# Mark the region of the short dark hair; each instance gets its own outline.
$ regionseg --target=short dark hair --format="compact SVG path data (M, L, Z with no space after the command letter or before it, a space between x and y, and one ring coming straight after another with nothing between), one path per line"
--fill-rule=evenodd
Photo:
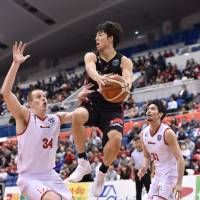
M109 21L105 21L107 22L102 23L98 25L97 25L95 33L100 32L104 32L109 36L107 37L113 36L113 46L116 47L120 42L121 36L123 32L123 30L120 24L115 22Z
M161 118L162 121L166 115L166 108L162 100L155 99L157 100L153 100L149 102L147 108L152 104L156 105L156 106L158 109L159 113L163 113L163 114Z

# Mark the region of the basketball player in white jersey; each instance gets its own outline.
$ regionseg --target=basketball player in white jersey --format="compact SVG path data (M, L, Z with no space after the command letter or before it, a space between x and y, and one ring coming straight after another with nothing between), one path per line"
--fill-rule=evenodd
M60 177L53 169L55 166L55 160L59 133L61 124L71 121L72 113L62 112L48 115L46 114L47 106L47 99L44 91L40 90L34 90L28 95L27 99L30 109L20 104L16 96L12 93L12 89L17 72L21 64L27 60L31 55L23 56L26 45L21 42L18 44L16 41L13 47L13 61L9 71L4 81L1 92L2 92L5 102L9 111L14 117L16 121L16 129L18 144L18 174L19 174L17 183L20 188L21 192L28 196L32 200L72 200L72 194L68 191ZM80 99L84 99L90 91L86 89L79 94Z
M184 160L178 143L175 134L172 129L168 126L162 123L163 118L164 118L166 113L166 109L161 100L155 100L150 102L147 108L146 114L149 125L141 131L141 137L143 142L143 146L144 154L143 164L138 173L139 178L143 177L148 167L151 160L153 160L155 165L155 175L154 177L148 193L148 200L161 200L165 199L170 200L174 198L181 199L182 181L184 173Z

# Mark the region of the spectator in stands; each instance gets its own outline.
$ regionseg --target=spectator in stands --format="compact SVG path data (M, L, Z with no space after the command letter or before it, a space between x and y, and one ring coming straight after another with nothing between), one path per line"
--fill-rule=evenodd
M177 134L176 132L177 138L179 141L184 141L186 139L187 135L185 132L186 131L182 128L184 127L179 127L178 130Z
M131 169L127 163L126 165L122 165L120 168L120 179L130 179L131 177Z
M195 148L195 143L189 138L191 137L186 137L185 141L186 149L189 149L191 154L192 154Z
M130 156L129 158L125 152L122 152L119 158L118 159L118 160L120 164L120 165L124 165L124 166L128 165L128 164L130 160Z
M138 122L134 122L134 124L131 130L129 130L127 134L128 140L128 142L131 142L132 139L138 135L139 135L140 131L141 133L141 128L139 128L139 126Z
M133 118L138 116L138 110L139 110L138 106L134 103L133 104L129 103L130 104L125 104L124 114L124 118L127 119Z
M200 122L197 118L196 120L194 115L192 115L191 118L190 122L189 120L189 125L190 129L198 128L200 123Z
M102 135L97 127L92 127L92 134L91 139L92 145L93 145L99 148L102 146L102 138L98 136L101 136Z
M176 112L178 108L178 104L176 100L175 95L172 95L169 102L168 101L167 111L170 112Z
M178 94L178 98L180 98L184 100L185 101L187 101L188 97L188 91L186 85L184 85L186 84L182 85L182 89L180 90Z
M183 79L189 79L193 77L193 71L192 66L189 60L188 60L185 68L182 73L183 73Z
M157 63L159 67L159 70L162 72L166 70L166 62L164 56L160 53L162 52L158 52Z
M153 52L149 52L148 55L148 59L151 65L156 65L157 63L157 62L153 54L151 53Z
M189 126L189 122L188 122L186 117L184 115L181 119L181 124L182 128L186 131L187 130Z
M174 55L173 51L172 50L171 48L168 53L168 57L173 57Z
M172 74L173 81L178 80L180 80L182 77L180 70L179 70L177 65L175 63L172 67L171 72L171 76Z
M147 83L151 85L155 82L157 74L157 70L155 65L151 64L149 60L145 63L146 74L147 78Z
M95 172L96 168L100 163L98 156L95 156L93 161L91 160L90 159L91 164L91 168L92 172L91 171L92 177L95 177Z
M171 120L170 125L169 125L175 133L177 132L179 127L178 126L178 119L175 117L174 116Z
M72 164L73 160L75 160L75 158L74 153L70 150L68 149L65 156L65 163L69 165Z
M194 171L194 175L199 175L200 173L200 154L194 154L192 157L191 167Z
M185 144L181 142L180 146L182 153L183 156L185 160L189 161L191 157L192 153L191 152L186 145L187 144Z
M167 58L171 56L169 54L166 49L163 54L164 57Z
M57 153L55 164L55 168L54 168L57 173L59 173L63 164L64 163L58 155Z

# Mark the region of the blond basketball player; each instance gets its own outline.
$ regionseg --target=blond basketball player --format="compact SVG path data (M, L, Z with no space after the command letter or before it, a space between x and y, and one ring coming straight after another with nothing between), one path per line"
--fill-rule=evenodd
M68 190L59 176L53 169L55 166L55 160L59 133L61 124L71 121L72 113L62 112L46 115L47 107L47 100L45 92L41 90L34 90L29 94L27 99L30 109L27 108L21 105L16 97L12 92L12 88L14 83L17 72L21 64L27 60L30 56L29 55L25 56L23 55L26 45L21 42L18 44L16 41L13 47L13 61L9 71L4 81L1 92L2 92L5 102L9 111L14 117L16 121L16 129L18 144L18 162L17 166L19 174L17 184L19 185L21 192L28 196L32 200L72 200L72 195ZM84 99L90 91L87 88L80 93L80 99Z
M143 164L141 168L138 173L139 178L143 177L149 165L150 160L153 160L155 165L155 175L154 177L148 193L148 200L162 200L164 199L171 200L174 198L181 199L182 181L184 173L184 160L178 143L175 134L170 127L162 123L162 121L166 113L166 109L161 100L153 100L148 106L146 114L149 125L142 131L141 136L143 142L144 156Z

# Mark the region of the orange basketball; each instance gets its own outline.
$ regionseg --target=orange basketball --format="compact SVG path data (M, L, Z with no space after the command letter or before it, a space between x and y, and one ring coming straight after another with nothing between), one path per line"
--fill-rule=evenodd
M124 101L128 95L129 94L129 90L128 86L125 82L124 78L118 75L112 75L108 77L108 80L105 86L102 86L102 90L101 92L104 98L108 101L114 103L119 103Z

